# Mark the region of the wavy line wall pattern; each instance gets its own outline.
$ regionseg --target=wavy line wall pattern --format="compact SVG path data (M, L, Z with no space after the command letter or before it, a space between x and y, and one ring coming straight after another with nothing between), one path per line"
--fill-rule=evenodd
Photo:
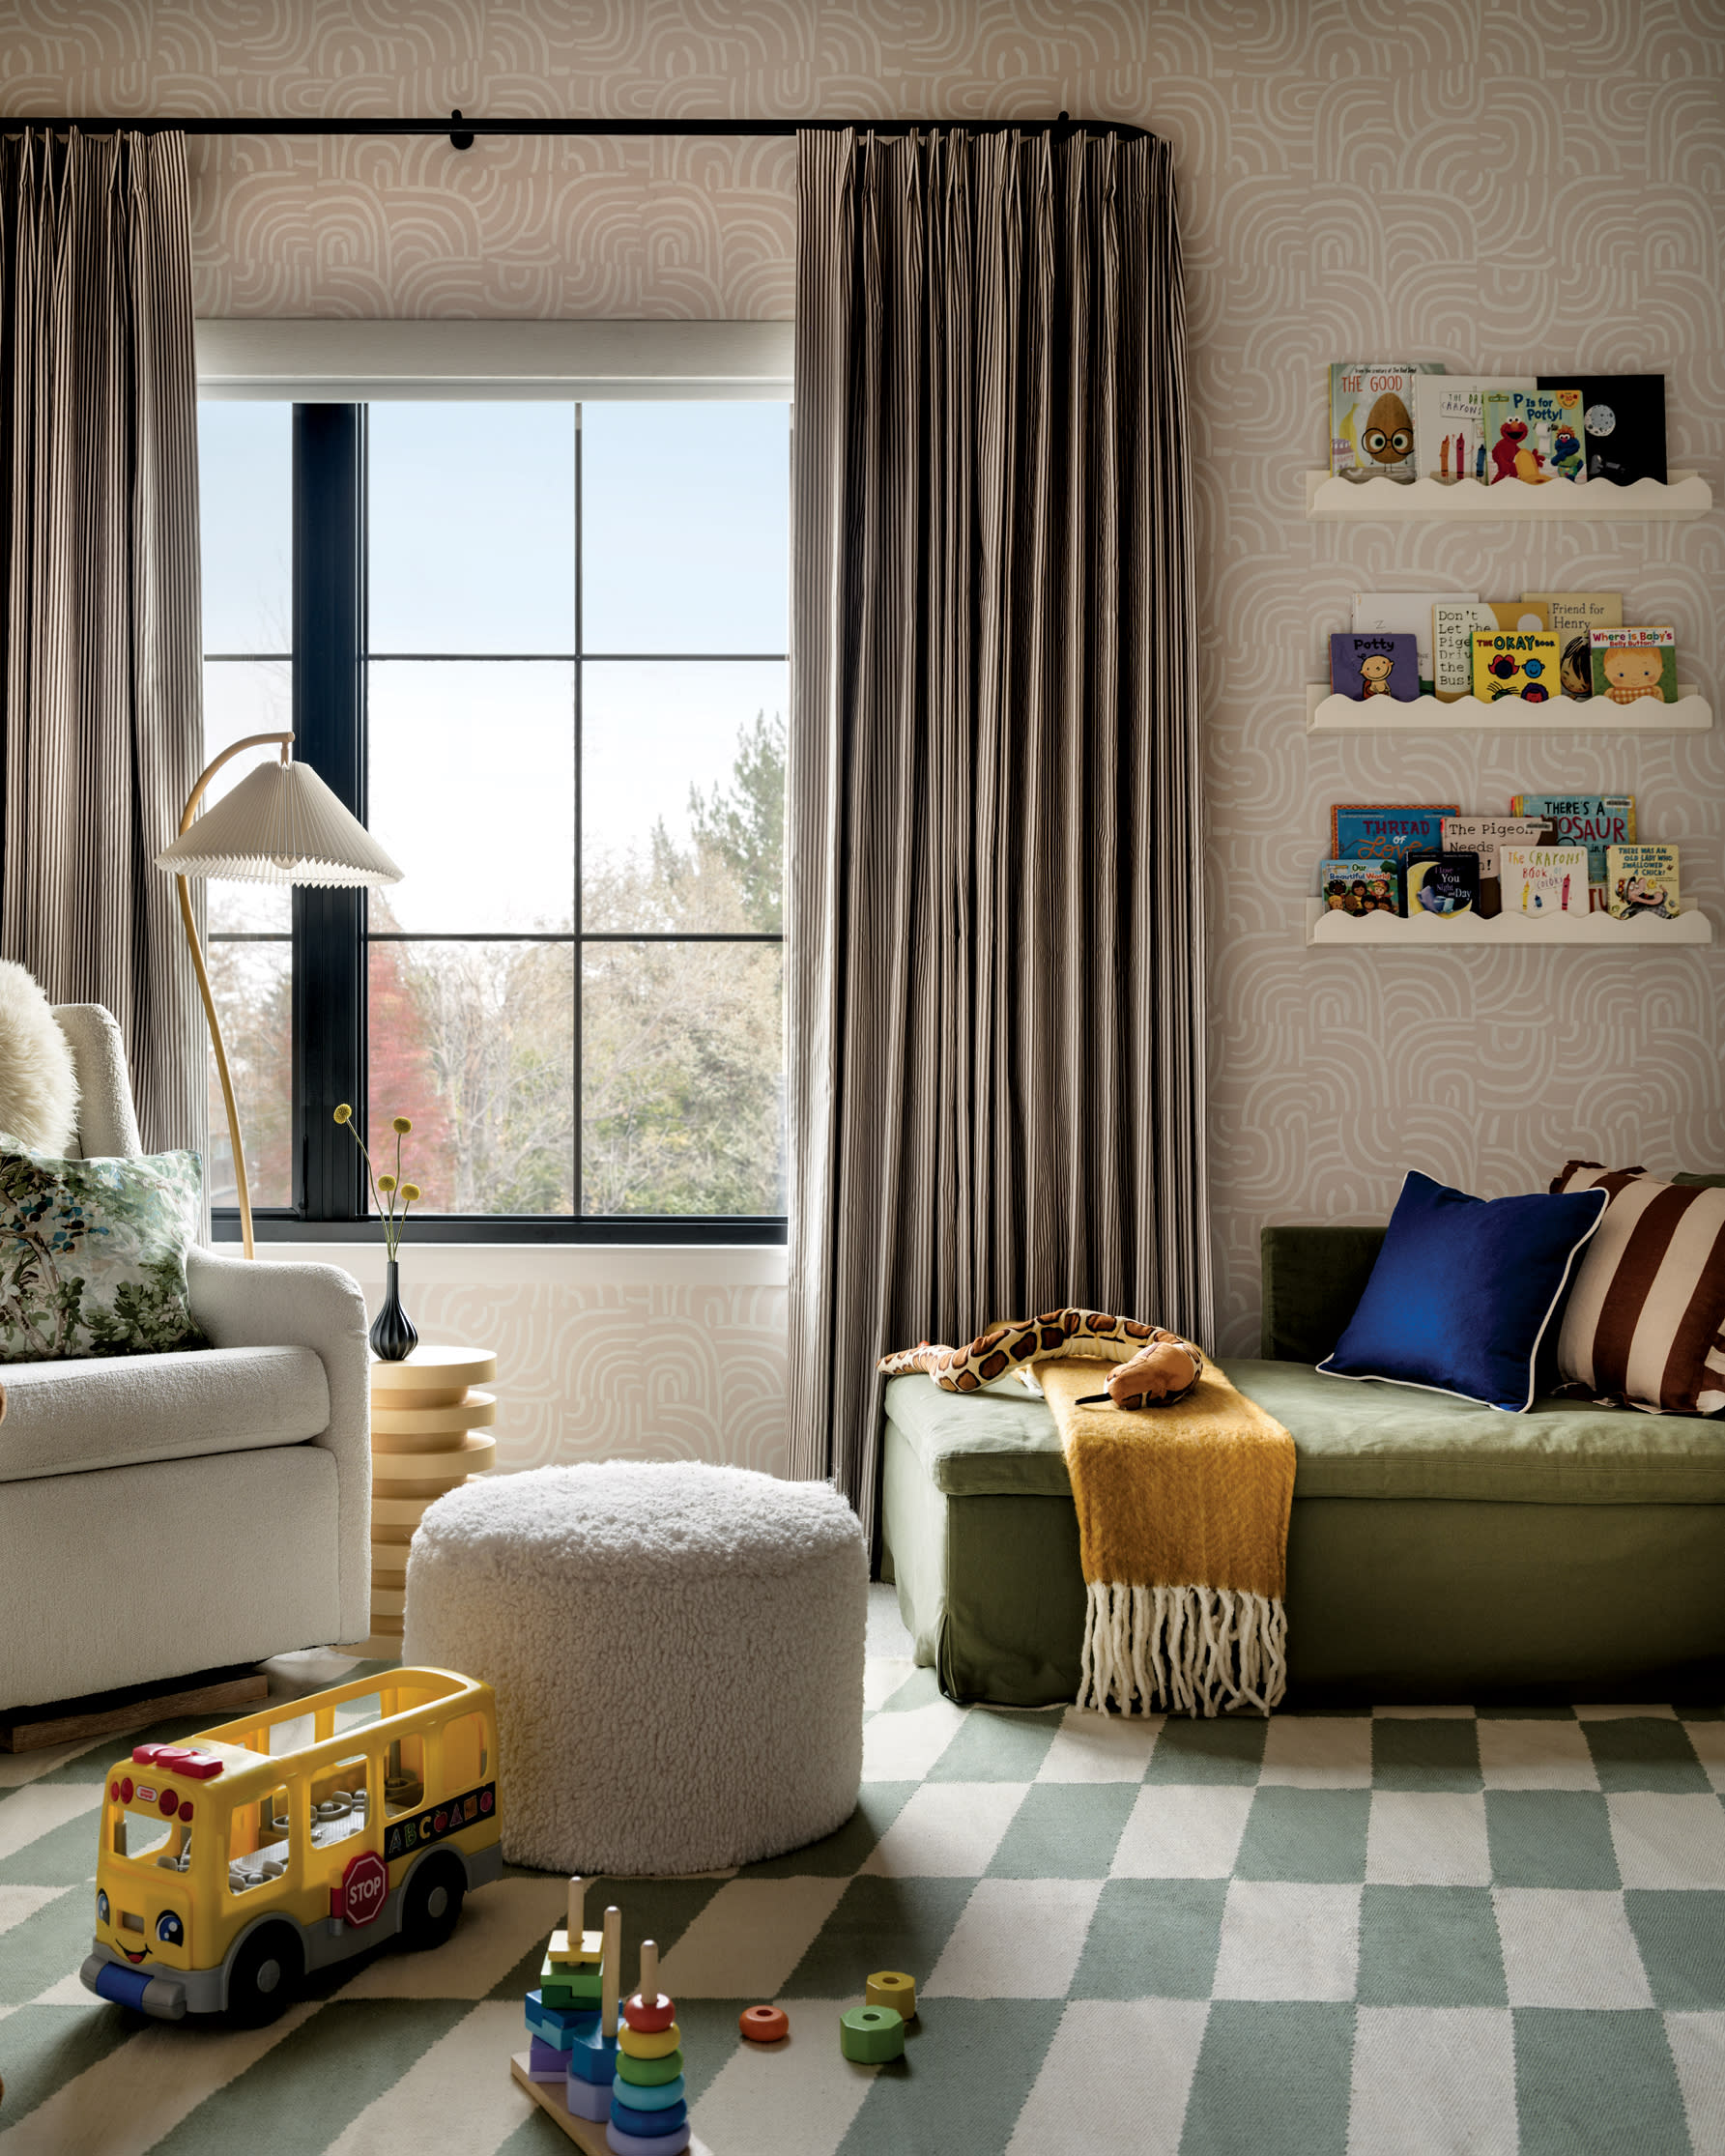
M1723 926L1723 736L1308 737L1302 695L1355 588L1622 588L1627 618L1674 621L1686 674L1719 701L1725 511L1694 525L1450 528L1308 525L1300 474L1324 460L1324 368L1343 354L1440 358L1465 369L1655 367L1668 375L1672 459L1725 475L1725 0L11 0L0 88L8 111L585 112L636 116L855 114L972 118L1074 114L1148 123L1177 148L1193 352L1192 455L1200 528L1213 1002L1213 1194L1224 1349L1256 1338L1258 1228L1268 1220L1382 1218L1410 1164L1489 1194L1539 1185L1572 1152L1667 1168L1725 1164L1720 1023L1725 950L1655 957L1472 950L1438 959L1305 952L1299 918L1333 800L1449 798L1500 810L1518 787L1633 790L1646 836L1682 840L1685 884ZM200 314L787 317L791 307L792 148L782 140L419 143L262 140L193 144ZM499 1339L511 1463L643 1450L782 1461L783 1293L714 1286L711 1291L428 1288L421 1322ZM669 1348L648 1375L634 1353L650 1328Z

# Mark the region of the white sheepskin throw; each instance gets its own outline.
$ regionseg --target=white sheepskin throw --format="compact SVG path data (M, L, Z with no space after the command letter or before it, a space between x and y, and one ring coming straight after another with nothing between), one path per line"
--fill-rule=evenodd
M504 1858L523 1865L581 1875L665 1875L715 1869L774 1856L834 1832L853 1812L860 1788L867 1557L858 1519L832 1487L704 1464L612 1462L473 1480L429 1508L410 1546L402 1659L484 1679L497 1692L501 1748L499 1803Z
M56 1021L45 993L25 967L14 962L0 962L0 1132L28 1150L64 1158L76 1138L78 1092L72 1049Z

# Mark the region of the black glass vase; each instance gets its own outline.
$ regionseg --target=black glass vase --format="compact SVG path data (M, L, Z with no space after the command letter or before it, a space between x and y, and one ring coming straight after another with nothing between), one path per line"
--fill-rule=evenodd
M403 1310L399 1298L398 1260L387 1259L387 1287L383 1304L369 1331L370 1345L378 1359L385 1362L402 1362L411 1355L418 1340L417 1332Z

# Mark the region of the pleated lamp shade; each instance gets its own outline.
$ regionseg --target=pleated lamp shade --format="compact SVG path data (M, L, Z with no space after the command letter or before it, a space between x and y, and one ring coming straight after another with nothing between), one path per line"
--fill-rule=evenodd
M158 867L186 877L300 886L374 887L399 882L402 872L310 767L302 762L272 762L253 770L214 806L205 810L184 835L156 857Z

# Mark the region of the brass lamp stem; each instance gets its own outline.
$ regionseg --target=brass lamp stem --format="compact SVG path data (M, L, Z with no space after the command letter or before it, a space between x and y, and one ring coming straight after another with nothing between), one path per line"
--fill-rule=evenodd
M226 1110L236 1179L244 1255L247 1260L254 1257L253 1227L239 1115L220 1027L197 934L187 879L183 874L175 876L180 909L212 1038ZM215 774L230 760L244 750L264 745L282 744L282 762L288 762L288 747L296 736L291 732L257 734L236 741L212 761L197 781L187 800L180 821L180 836L187 832L202 797Z

